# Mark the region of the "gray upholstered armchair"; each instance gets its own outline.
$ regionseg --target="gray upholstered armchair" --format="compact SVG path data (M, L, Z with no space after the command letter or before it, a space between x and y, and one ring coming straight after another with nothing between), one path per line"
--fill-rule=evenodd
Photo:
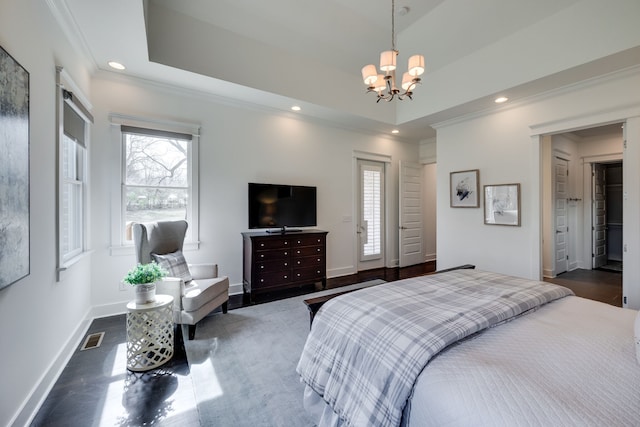
M222 306L223 313L227 312L229 281L227 276L218 277L217 264L187 264L182 253L183 244L188 225L186 221L161 221L146 223L137 223L133 225L133 238L135 245L137 262L143 264L155 261L166 269L171 277L165 277L162 282L157 284L157 293L170 295L174 297L174 323L189 325L189 339L194 339L196 323L216 308Z

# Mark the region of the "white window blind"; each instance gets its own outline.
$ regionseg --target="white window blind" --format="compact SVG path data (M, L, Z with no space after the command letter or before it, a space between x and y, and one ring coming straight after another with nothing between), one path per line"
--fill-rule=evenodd
M363 218L366 231L366 241L363 246L363 256L368 257L377 256L381 255L381 231L382 227L381 220L381 176L381 171L372 169L365 167L362 177L363 211Z

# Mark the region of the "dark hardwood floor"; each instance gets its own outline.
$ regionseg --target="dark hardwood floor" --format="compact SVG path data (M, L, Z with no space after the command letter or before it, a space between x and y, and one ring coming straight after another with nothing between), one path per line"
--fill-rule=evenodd
M622 307L622 272L600 269L593 270L577 269L572 271L563 273L552 279L544 279L546 281L564 286L571 289L578 296L610 304L618 307Z
M150 425L159 426L199 426L199 420L193 387L184 347L180 338L176 342L176 352L172 360L160 368L141 373L134 373L126 370L126 342L125 315L94 319L87 334L103 331L105 336L101 346L94 349L75 352L32 422L31 426L98 426L107 425L130 426ZM621 274L594 270L574 270L549 281L569 287L579 296L605 302L616 306L621 306ZM437 270L434 262L409 267L371 270L352 275L329 279L326 285L330 289L375 279L392 281L426 274ZM317 284L262 296L256 304L321 290L321 286ZM250 304L242 295L235 295L230 298L229 309L234 309Z
M400 268L383 268L368 270L349 275L328 279L326 289L332 289L376 279L381 279L388 282L423 275L437 270L435 260L417 265ZM313 292L322 290L321 284L318 283L267 293L254 297L254 304L258 303L263 303L306 294ZM236 308L251 305L246 295L235 295L230 297L229 304L229 308Z

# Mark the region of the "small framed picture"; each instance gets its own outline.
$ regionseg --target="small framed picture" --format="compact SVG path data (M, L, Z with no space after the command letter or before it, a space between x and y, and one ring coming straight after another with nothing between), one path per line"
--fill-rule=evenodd
M450 206L456 208L478 208L480 199L479 194L479 169L473 170L450 172Z
M484 185L484 223L491 225L520 226L520 184L515 183L513 184L489 185Z

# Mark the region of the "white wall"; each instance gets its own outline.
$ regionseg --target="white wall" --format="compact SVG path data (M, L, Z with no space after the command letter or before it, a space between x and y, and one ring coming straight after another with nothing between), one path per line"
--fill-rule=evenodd
M287 183L318 186L318 228L329 231L327 243L327 268L329 277L356 272L353 222L344 222L345 217L355 218L353 210L353 151L391 156L391 186L386 193L390 207L390 260L397 262L397 208L398 164L400 160L417 161L419 153L418 144L397 141L383 136L372 136L302 120L297 115L283 116L263 110L232 105L201 95L122 78L114 73L103 72L94 78L92 88L95 122L93 129L92 171L91 175L93 192L92 204L94 229L92 235L96 248L93 266L93 290L92 303L98 316L124 310L124 302L132 298L131 290L119 291L119 282L125 273L135 262L134 255L110 256L110 224L111 194L119 179L117 150L110 138L109 112L159 119L201 124L200 153L200 250L185 253L189 262L216 261L219 265L220 273L229 276L232 287L238 289L242 281L242 241L240 233L247 230L247 182Z
M437 167L436 162L423 165L423 227L424 243L423 248L425 261L435 261L437 257Z
M0 291L0 346L2 353L0 367L0 425L23 425L46 392L47 387L65 363L68 350L77 344L77 337L87 325L84 321L90 307L91 276L89 272L90 257L85 258L70 269L60 282L56 282L55 197L56 167L56 65L63 65L85 94L89 95L89 76L84 64L77 57L73 48L68 44L44 2L35 0L3 0L0 7L0 45L30 73L30 275Z
M437 246L439 269L472 262L479 268L530 278L540 279L542 270L541 231L541 211L542 171L540 135L619 121L640 115L640 71L636 68L539 97L514 105L498 108L495 112L458 119L437 126L438 168L438 242ZM448 190L450 171L480 169L480 184L521 183L522 227L489 226L483 224L482 202L480 209L455 209L449 207ZM625 186L629 191L625 209L625 218L635 218L639 209L640 191L635 184ZM630 290L640 287L640 270L626 263L624 276L629 282L629 292L639 296L640 292ZM625 256L637 258L640 236L625 226L625 240L630 246ZM625 154L625 171L640 170L640 157L628 148ZM628 147L640 146L640 136L635 128L627 134ZM635 297L630 306L640 308L640 298Z
M420 161L423 165L423 232L424 240L423 249L425 261L435 261L437 258L437 240L436 238L437 232L437 147L436 138L430 138L420 142L420 146L419 150L420 156Z

